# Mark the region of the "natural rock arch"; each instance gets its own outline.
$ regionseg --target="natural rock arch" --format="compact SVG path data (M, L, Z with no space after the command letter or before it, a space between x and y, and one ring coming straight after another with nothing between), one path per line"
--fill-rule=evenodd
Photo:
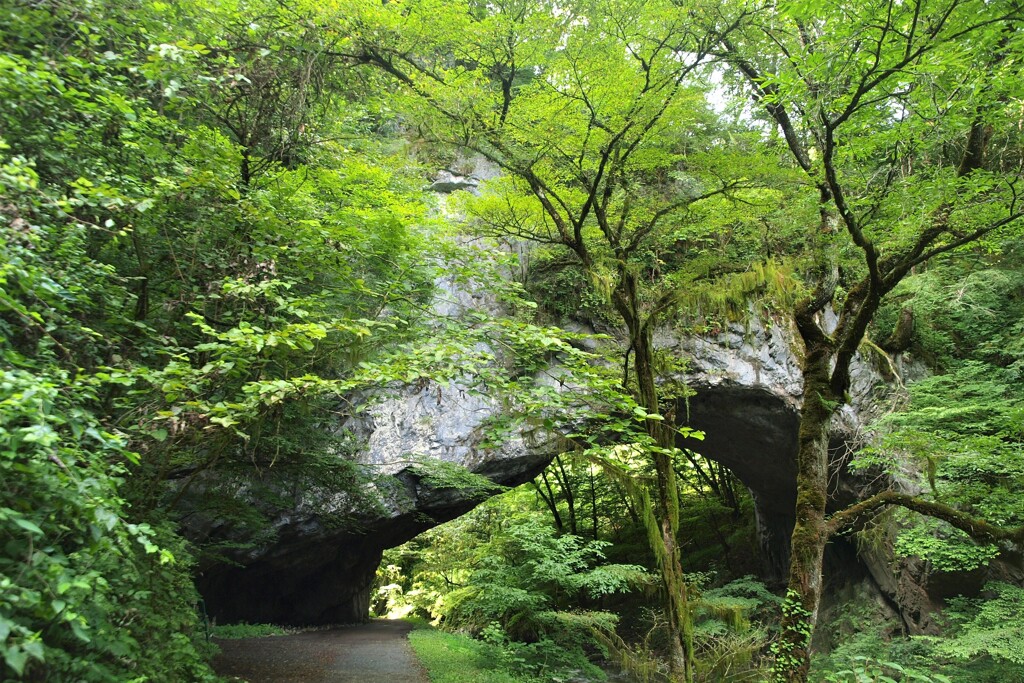
M356 511L343 495L332 503L339 510L349 506L350 524L332 529L300 501L295 510L275 518L276 541L235 555L238 566L219 564L202 567L196 581L212 616L223 621L266 621L301 624L352 622L366 618L370 585L384 549L401 544L428 529L470 511L482 498L452 489L433 489L409 464L409 454L459 465L505 486L517 485L537 476L557 451L557 444L534 440L529 434L510 439L499 449L483 448L481 425L500 409L497 402L452 386L429 385L398 391L346 425L366 444L358 459L359 465L375 469L390 484L380 490L384 504L374 511ZM753 316L744 325L734 324L715 337L691 337L665 328L655 338L659 348L689 360L689 370L683 378L696 393L678 405L679 421L706 432L705 441L682 443L730 468L752 493L767 578L783 578L793 520L798 413L802 395L798 360L785 326ZM845 475L843 463L862 418L850 407L834 426L837 471L834 499L843 504L864 493L865 482ZM879 374L862 362L854 374L853 403L867 415L891 392ZM867 566L889 600L901 601L919 577L894 573L887 563L870 557ZM187 525L194 538L216 534L215 521L196 517ZM905 617L911 629L920 630L913 617Z
M344 425L366 444L357 457L357 464L375 472L376 505L367 510L345 492L313 491L306 495L334 496L329 502L300 499L294 510L272 520L277 533L275 541L232 556L235 565L219 563L201 567L196 582L211 616L222 621L265 622L300 625L359 622L368 618L370 586L384 550L406 542L422 532L468 512L486 497L478 491L435 487L420 474L416 462L438 461L461 466L502 486L517 486L537 476L555 455L551 445L523 435L509 439L498 449L484 448L482 423L500 410L496 402L453 386L428 385L402 391L373 405L363 416ZM194 538L218 533L199 517L191 519L186 529ZM336 512L344 514L348 522L335 526L324 522L324 517Z

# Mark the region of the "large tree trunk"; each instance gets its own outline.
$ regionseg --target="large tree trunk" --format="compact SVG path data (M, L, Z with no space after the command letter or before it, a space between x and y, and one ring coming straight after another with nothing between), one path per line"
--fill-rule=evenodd
M692 683L694 674L693 626L678 544L679 508L677 479L673 461L675 442L674 426L664 419L646 419L645 429L654 443L651 454L656 476L656 490L643 514L650 546L655 556L665 593L667 618L671 635L670 676L672 680ZM642 316L635 274L628 271L623 264L620 268L618 285L613 296L613 301L628 330L630 345L633 350L637 401L649 414L661 414L654 362L654 349L651 334L655 319L653 315Z
M797 466L795 524L792 536L788 588L782 623L782 636L777 646L775 670L775 680L790 683L807 681L810 665L810 643L821 599L823 554L829 536L825 517L828 488L829 444L828 431L831 417L842 401L842 397L834 395L830 379L830 366L835 355L832 346L824 340L805 340L806 354L803 364L804 393L800 424Z
M672 679L690 683L693 679L694 660L693 629L684 574L681 565L680 550L678 546L679 506L677 479L672 454L675 447L675 432L666 420L647 419L646 428L656 445L652 457L657 480L654 503L654 517L646 521L651 546L657 560L666 596L668 621L672 636L670 662ZM642 324L635 318L628 321L633 348L639 402L648 413L660 413L659 398L655 379L654 352L649 319Z

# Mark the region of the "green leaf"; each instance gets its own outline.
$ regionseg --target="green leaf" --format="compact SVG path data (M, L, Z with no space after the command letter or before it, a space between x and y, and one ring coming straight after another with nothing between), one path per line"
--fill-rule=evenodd
M16 675L21 676L24 672L29 656L27 652L20 648L16 647L7 647L4 652L5 661L10 668L14 671Z
M43 536L44 532L38 525L31 521L22 517L14 517L13 520L15 524L34 535Z

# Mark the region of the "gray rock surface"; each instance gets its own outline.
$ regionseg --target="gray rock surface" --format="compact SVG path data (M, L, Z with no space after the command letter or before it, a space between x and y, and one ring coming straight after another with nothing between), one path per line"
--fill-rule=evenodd
M485 447L482 422L500 410L496 402L471 393L456 384L405 388L377 402L346 425L365 445L356 458L357 466L372 477L357 494L313 482L297 482L283 478L269 484L279 496L292 496L293 506L287 512L270 511L273 540L228 553L233 564L216 563L203 567L196 582L212 616L222 622L246 621L303 625L359 622L367 619L370 585L384 549L401 544L426 530L469 511L490 494L482 488L455 488L434 484L429 471L439 463L449 463L503 486L514 486L534 478L548 463L555 452L526 434L505 440L499 448ZM217 522L195 514L185 521L192 538L232 540L231 529L217 528ZM236 491L254 505L260 497L248 494L244 484Z
M239 544L223 553L231 563L207 562L200 567L197 582L210 614L221 621L265 622L302 625L358 622L367 619L370 586L384 549L394 547L435 526L467 512L486 498L493 489L444 486L444 476L430 477L430 471L446 465L481 476L501 486L514 486L532 479L550 462L556 451L536 433L513 435L494 448L486 437L485 421L501 413L499 397L481 395L458 381L441 384L429 381L390 389L375 396L350 397L350 403L361 404L362 410L338 425L361 445L355 456L339 453L338 471L355 468L369 480L361 485L315 481L285 472L246 472L233 482L221 471L192 487L182 523L191 539ZM432 313L437 318L456 319L471 310L498 311L494 298L452 276L439 277ZM252 533L229 527L223 518L201 512L203 495L215 488L258 510L268 521L264 540L252 540ZM267 498L277 499L276 508L264 504Z
M448 194L458 191L465 191L477 193L480 183L498 176L501 172L493 163L479 156L475 156L471 158L460 157L456 159L455 165L457 169L442 169L437 172L434 179L427 189L438 194Z
M768 580L785 581L795 501L795 465L800 407L804 398L799 364L802 345L794 330L785 322L753 314L745 324L732 324L715 336L691 337L666 326L656 335L656 345L690 361L683 379L697 393L676 409L681 422L706 433L704 442L683 444L729 467L751 492L755 506L756 522ZM858 354L851 368L850 401L834 419L831 429L831 482L828 507L835 511L880 490L894 486L909 490L910 485L876 473L848 471L850 456L871 437L864 426L905 399L902 380L923 375L923 366L908 359L866 358ZM891 540L858 548L848 539L834 539L826 554L826 572L834 577L829 584L837 595L849 590L843 582L865 583L858 591L874 591L874 601L902 618L903 629L916 634L935 631L933 615L947 594L940 586L949 580L921 561L894 559ZM827 329L835 328L835 315L826 310L822 321ZM983 583L976 577L962 576L963 587Z
M430 191L446 194L458 191L466 191L475 192L479 185L479 179L469 176L465 176L453 173L446 170L439 172L436 178L427 189Z
M752 493L760 539L769 578L782 580L788 561L789 536L793 525L798 424L803 391L799 356L802 344L787 323L752 314L745 324L732 323L715 336L692 337L665 325L655 337L655 345L687 360L689 368L681 378L696 392L677 408L680 421L705 433L704 442L683 444L729 467ZM860 420L855 409L847 405L832 427L836 470L856 435ZM857 359L855 391L870 392L865 376L872 376ZM854 397L856 404L864 402L862 394Z

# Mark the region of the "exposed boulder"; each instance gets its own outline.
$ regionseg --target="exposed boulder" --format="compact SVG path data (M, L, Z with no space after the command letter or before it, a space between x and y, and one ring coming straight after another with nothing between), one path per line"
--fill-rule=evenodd
M461 156L455 159L455 169L449 168L438 170L432 183L425 189L443 195L459 191L466 191L476 194L481 182L497 177L501 173L496 165L479 155L467 158Z
M466 191L475 192L479 185L479 180L475 177L462 175L446 170L441 170L428 188L429 191L446 194L458 191Z

